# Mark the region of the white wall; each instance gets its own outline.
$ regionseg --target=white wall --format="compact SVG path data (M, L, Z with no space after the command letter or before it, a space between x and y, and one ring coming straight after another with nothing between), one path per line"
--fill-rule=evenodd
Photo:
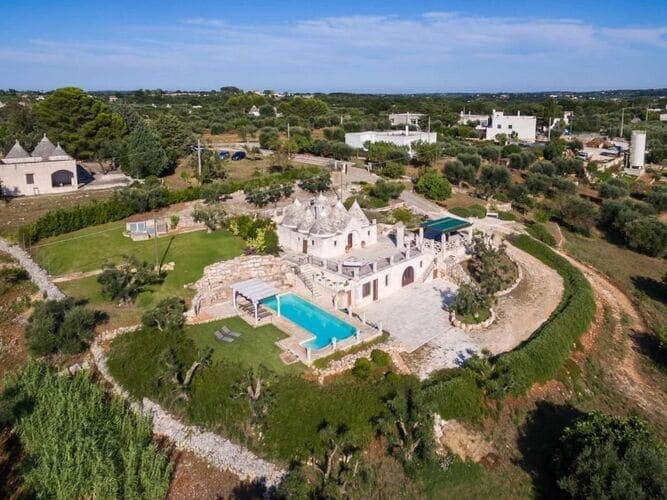
M351 133L345 133L345 140L346 144L355 149L364 149L364 144L369 141L372 143L381 142L385 142L394 144L398 146L409 146L413 143L420 141L432 144L437 142L437 133L434 132L430 133L426 132L412 131L407 134L403 131L384 131L382 132L370 131L365 132Z
M500 112L494 112L491 117L490 124L486 131L486 140L494 140L497 134L505 134L509 138L513 132L517 132L519 140L531 142L535 142L536 134L536 117L532 116L516 115L511 115L507 116Z
M22 195L27 196L42 194L49 194L75 191L78 187L78 180L76 164L76 160L70 160L44 161L17 163L0 163L0 177L3 193L14 196ZM71 172L73 176L71 185L59 186L52 186L52 174L60 170L65 170ZM27 183L27 174L33 174L34 184Z
M412 265L414 272L414 279L413 283L421 282L424 278L424 274L433 260L433 255L423 254L411 258L377 272L364 277L357 282L353 281L353 306L358 308L366 306L373 303L373 281L378 279L378 300L385 298L402 289L402 279L404 271ZM370 292L365 298L363 295L363 284L370 283Z
M355 227L351 226L341 233L332 236L322 237L313 235L305 234L293 229L278 225L278 230L279 244L284 248L291 250L295 252L302 253L304 240L308 240L307 254L311 255L324 259L338 257L345 254L348 241L348 234L352 234L353 245L352 248L362 248L371 246L377 243L377 225L372 223L369 227Z

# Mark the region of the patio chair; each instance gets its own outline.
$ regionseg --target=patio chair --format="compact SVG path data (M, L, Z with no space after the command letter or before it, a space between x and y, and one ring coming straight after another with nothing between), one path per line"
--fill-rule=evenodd
M230 330L227 326L223 326L221 330L222 331L224 335L231 337L236 338L240 337L241 334L237 332Z

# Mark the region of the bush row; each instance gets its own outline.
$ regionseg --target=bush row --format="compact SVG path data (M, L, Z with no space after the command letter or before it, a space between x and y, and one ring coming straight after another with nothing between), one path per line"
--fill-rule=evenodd
M526 235L521 235L510 241L518 248L530 254L558 272L564 283L564 291L560 304L551 316L531 337L529 341L516 349L497 358L495 364L495 376L500 385L513 394L520 394L526 391L535 383L546 382L554 377L570 355L573 345L588 328L595 314L596 306L591 285L582 273L568 262L565 258L558 255L542 243Z
M527 232L534 238L550 246L556 246L556 239L543 224L539 223L533 223L526 227Z

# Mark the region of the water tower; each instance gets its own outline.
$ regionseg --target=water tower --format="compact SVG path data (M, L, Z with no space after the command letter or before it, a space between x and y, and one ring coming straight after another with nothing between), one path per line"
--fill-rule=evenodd
M625 168L625 173L632 175L639 175L643 173L645 161L646 139L646 131L634 130L632 133L630 149L630 158L629 165Z

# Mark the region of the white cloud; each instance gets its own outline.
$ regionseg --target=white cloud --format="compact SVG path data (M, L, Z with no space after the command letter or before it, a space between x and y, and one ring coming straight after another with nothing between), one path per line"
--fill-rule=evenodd
M113 82L129 82L121 87L146 86L159 77L163 79L162 87L216 87L221 81L251 87L343 89L485 90L510 85L515 89L609 87L622 84L622 74L604 65L629 61L628 70L642 58L648 60L664 53L667 48L667 26L609 28L575 19L560 19L468 16L450 12L431 12L415 18L392 16L358 16L328 17L283 23L239 24L216 18L191 18L173 26L120 27L113 39L94 37L66 40L33 39L24 44L3 47L0 51L0 60L15 62L21 60L32 65L51 65L56 61L64 71L74 68L79 75L86 69L91 73L90 82L98 69L114 73ZM652 77L667 85L667 70L663 69ZM0 86L12 84L11 76L7 73L0 78ZM578 70L584 64L586 71Z

